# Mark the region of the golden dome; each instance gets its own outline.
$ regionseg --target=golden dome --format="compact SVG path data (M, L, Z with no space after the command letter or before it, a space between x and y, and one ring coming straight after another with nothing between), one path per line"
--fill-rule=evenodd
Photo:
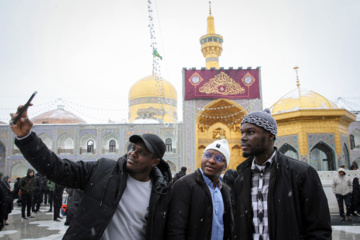
M129 122L138 123L139 121L143 121L149 123L149 119L152 122L177 122L177 94L176 90L172 84L164 79L156 77L152 75L143 78L136 82L131 88L129 92Z
M156 78L152 75L145 77L136 82L131 88L129 92L129 101L130 101L137 98L148 97L162 97L162 95L159 96L159 92L161 95L164 92L166 98L177 100L177 93L175 89L171 83L166 80L162 78L154 79ZM164 91L160 89L163 87Z
M295 111L301 109L336 109L338 108L336 104L317 93L312 91L306 90L301 88L297 88L292 91L288 93L281 98L274 104L272 105L271 110L272 114L284 113L285 112Z
M47 112L41 114L31 119L31 121L35 124L72 124L87 123L84 120L72 113L68 111L63 109L63 106L59 105L57 109L51 110Z

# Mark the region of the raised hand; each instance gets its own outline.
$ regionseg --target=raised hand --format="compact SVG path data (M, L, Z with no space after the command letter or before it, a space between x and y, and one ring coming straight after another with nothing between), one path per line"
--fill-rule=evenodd
M19 137L23 137L29 134L33 125L33 124L28 117L27 112L27 108L20 117L20 119L15 123L17 124L13 124L13 120L17 117L20 112L20 110L25 106L23 105L22 105L18 107L17 111L18 112L14 114L12 113L10 114L11 118L10 123L12 131ZM32 106L32 104L29 105Z

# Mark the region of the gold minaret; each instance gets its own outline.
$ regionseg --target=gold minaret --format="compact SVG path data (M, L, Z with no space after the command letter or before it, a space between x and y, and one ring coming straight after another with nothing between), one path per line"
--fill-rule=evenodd
M201 48L203 55L206 59L206 67L207 69L214 68L219 69L219 58L221 54L222 50L222 46L223 38L221 35L215 33L214 17L211 14L211 2L209 2L209 15L207 19L207 34L203 36L200 38Z

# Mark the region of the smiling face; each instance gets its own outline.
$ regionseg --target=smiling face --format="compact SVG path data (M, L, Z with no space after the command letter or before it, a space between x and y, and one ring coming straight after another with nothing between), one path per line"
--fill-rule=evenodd
M253 124L249 123L245 123L241 125L241 148L243 152L243 156L246 157L255 156L261 160L265 159L265 161L270 157L274 149L273 145L274 141L274 136L269 132Z
M132 177L140 181L148 181L150 172L154 166L155 167L158 164L160 160L152 153L148 151L145 144L143 142L139 141L140 142L133 143L132 146L127 155L127 162L126 167Z
M218 180L222 172L225 170L226 166L226 162L225 157L224 157L223 161L219 163L220 162L215 161L215 155L219 154L222 155L220 152L212 149L210 149L206 151L209 152L213 153L212 154L211 158L207 158L203 155L201 162L201 168L205 176L206 176L214 183L216 183Z

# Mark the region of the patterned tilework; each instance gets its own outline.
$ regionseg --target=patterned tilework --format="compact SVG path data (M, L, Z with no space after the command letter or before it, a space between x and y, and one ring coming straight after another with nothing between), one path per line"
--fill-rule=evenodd
M299 146L298 139L298 135L288 135L284 136L278 136L275 142L275 145L278 149L286 143L292 146L293 147L299 152Z
M309 156L307 155L300 155L300 161L305 163L309 163Z
M322 142L323 142L330 146L335 153L335 145L334 134L327 134L323 133L321 134L308 134L308 148L310 152L311 150L317 143Z

